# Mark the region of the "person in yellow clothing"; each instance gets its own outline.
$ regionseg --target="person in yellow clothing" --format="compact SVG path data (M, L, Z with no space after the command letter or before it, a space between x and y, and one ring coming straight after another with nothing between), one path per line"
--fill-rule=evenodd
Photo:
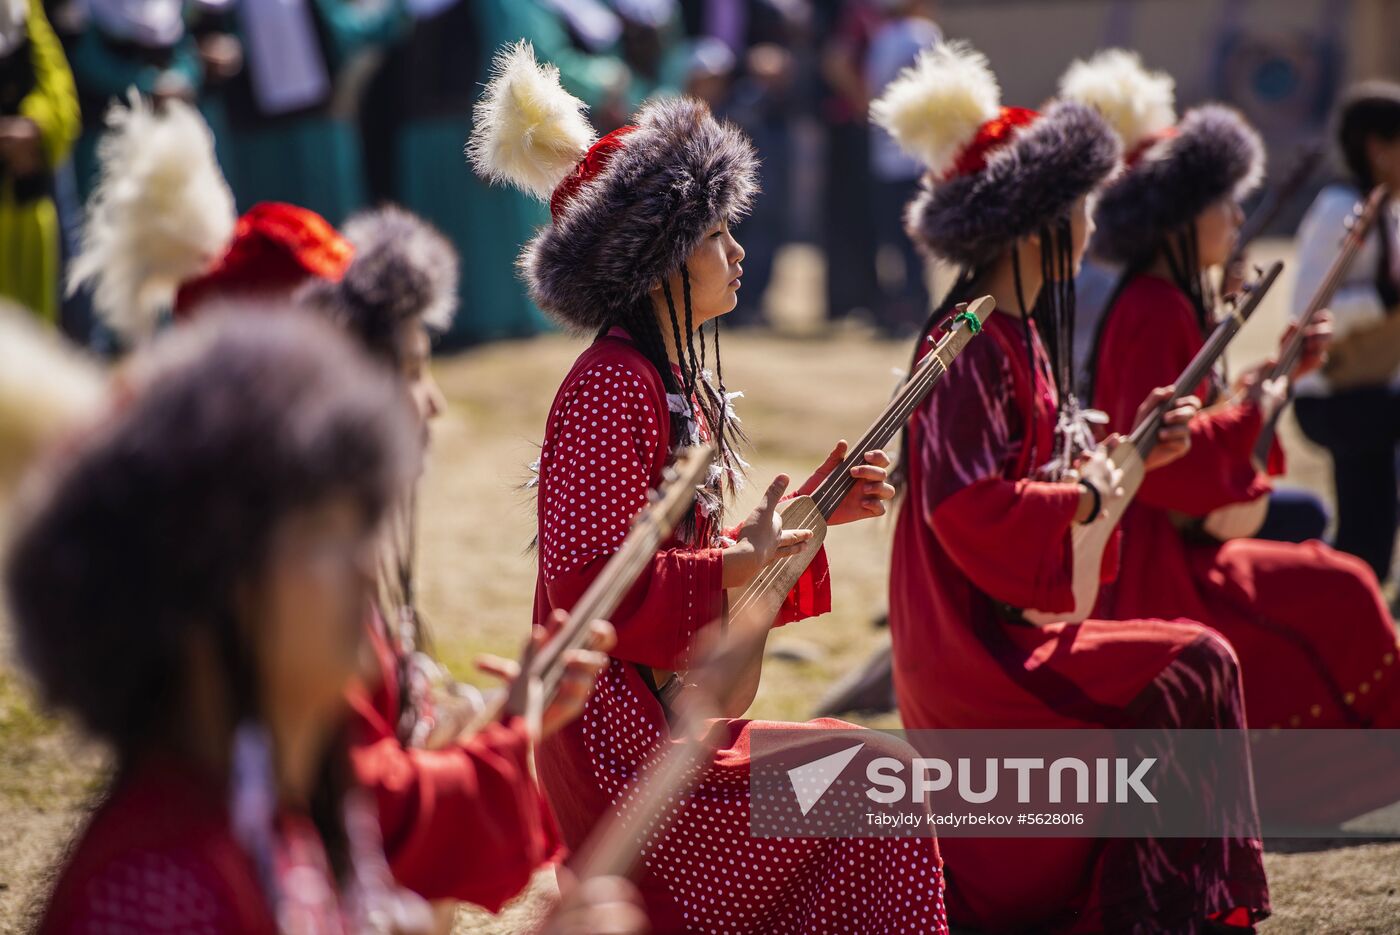
M73 77L61 46L45 16L41 0L0 0L0 297L9 298L50 322L57 321L59 302L60 231L53 195L53 170L65 159L80 130L79 108Z

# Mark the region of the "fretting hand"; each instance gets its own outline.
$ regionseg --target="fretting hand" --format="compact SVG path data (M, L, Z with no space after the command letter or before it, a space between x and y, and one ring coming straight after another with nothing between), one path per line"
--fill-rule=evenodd
M799 552L803 544L813 536L810 529L783 529L780 516L775 512L790 481L787 475L780 473L770 485L759 504L739 528L735 544L723 551L722 586L727 589L746 586L768 565L776 560Z
M888 471L892 462L883 450L875 449L864 454L865 464L850 468L851 477L857 481L828 518L827 525L832 526L885 515L887 502L892 500L896 493L894 487L888 483ZM824 462L797 491L799 495L810 495L845 459L849 446L845 440L840 440Z
M1175 397L1171 407L1165 414L1157 438L1157 443L1147 458L1144 467L1147 472L1162 467L1184 456L1190 449L1190 424L1201 408L1201 400L1193 395ZM1163 402L1173 398L1176 391L1174 386L1155 388L1137 410L1134 423L1135 427Z
M1323 309L1318 312L1304 333L1303 349L1298 361L1289 377L1295 380L1320 368L1326 361L1328 352L1334 336L1334 318L1329 309ZM1281 346L1290 341L1297 330L1297 323L1292 323L1287 328L1281 341Z
M565 654L565 666L554 697L545 706L538 725L532 725L536 741L547 738L580 715L598 677L609 661L607 654L616 643L616 633L608 621L596 620L590 624L588 641L585 648L572 650ZM477 657L476 665L479 670L497 676L508 683L507 710L527 711L526 693L531 690L528 679L521 678L521 671L526 670L553 633L558 631L568 619L564 610L555 610L551 616L549 629L535 625L518 662L489 654Z

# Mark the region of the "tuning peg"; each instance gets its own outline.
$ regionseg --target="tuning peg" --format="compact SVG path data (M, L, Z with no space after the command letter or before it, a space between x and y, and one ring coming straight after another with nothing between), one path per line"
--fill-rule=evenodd
M968 303L964 302L955 305L952 310L942 321L936 330L946 333L951 333L959 320L959 316L965 314L968 308ZM932 344L938 343L931 333L925 339L927 343Z

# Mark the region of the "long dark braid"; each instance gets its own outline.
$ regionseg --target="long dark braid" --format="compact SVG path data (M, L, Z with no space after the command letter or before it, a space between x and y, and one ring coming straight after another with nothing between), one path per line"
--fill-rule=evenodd
M1173 281L1191 302L1202 337L1206 336L1212 326L1212 317L1214 309L1214 291L1208 284L1199 265L1199 247L1195 225L1193 221L1163 241L1162 250Z
M1074 376L1073 343L1077 303L1074 281L1074 257L1072 227L1069 218L1060 218L1040 230L1042 285L1033 307L1023 318L1028 346L1033 339L1031 321L1041 338L1049 359L1051 379L1057 394L1057 438L1059 469L1066 470L1081 451L1075 450L1077 443L1089 441L1058 432L1060 424L1059 416L1068 412L1072 416L1079 408ZM1024 302L1018 283L1018 301ZM1027 350L1032 356L1032 373L1034 373L1033 351ZM1074 429L1078 423L1072 420L1069 428Z
M714 336L714 352L718 389L703 377L704 365L696 349L688 269L681 267L684 312L678 311L669 281L662 283L681 375L678 379L667 354L660 323L648 296L619 313L617 323L627 330L637 348L659 372L666 393L697 401L717 445L719 475L708 487L707 496L717 512L713 516L716 525L720 524L724 495L735 491L737 477L742 476L742 464L735 447L745 438L727 417L727 402L721 364L717 321ZM688 413L668 412L673 450L685 444L690 428ZM683 540L691 541L696 533L693 516L686 515L678 529ZM685 318L685 330L681 325L682 313ZM703 327L699 338L703 346Z
M416 488L400 501L391 514L381 551L378 596L379 613L394 655L398 680L399 719L395 727L396 735L405 746L410 745L420 714L414 692L414 652L431 653L429 633L422 613L417 604L414 578L416 545Z
M1041 232L1041 250L1042 288L1031 313L1045 345L1051 362L1053 380L1062 404L1074 393L1073 337L1075 332L1076 296L1074 285L1072 230L1068 218L1061 218L1052 229L1048 224Z

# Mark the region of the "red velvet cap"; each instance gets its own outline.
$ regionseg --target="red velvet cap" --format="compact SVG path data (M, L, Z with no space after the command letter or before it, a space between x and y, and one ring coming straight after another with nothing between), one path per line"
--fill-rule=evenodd
M289 204L268 202L255 205L237 221L232 242L222 258L206 273L181 285L176 296L173 312L177 319L188 318L201 303L214 297L232 297L293 290L310 277L339 282L353 258L353 248L330 223L312 211Z
M1002 106L997 116L983 123L972 141L963 147L952 167L944 177L945 181L955 177L973 174L982 170L993 153L1010 142L1014 131L1032 123L1041 116L1037 111L1025 108Z
M583 186L605 168L616 152L622 148L624 137L636 130L635 126L628 125L619 128L596 141L577 165L556 187L550 198L551 217L557 219Z

